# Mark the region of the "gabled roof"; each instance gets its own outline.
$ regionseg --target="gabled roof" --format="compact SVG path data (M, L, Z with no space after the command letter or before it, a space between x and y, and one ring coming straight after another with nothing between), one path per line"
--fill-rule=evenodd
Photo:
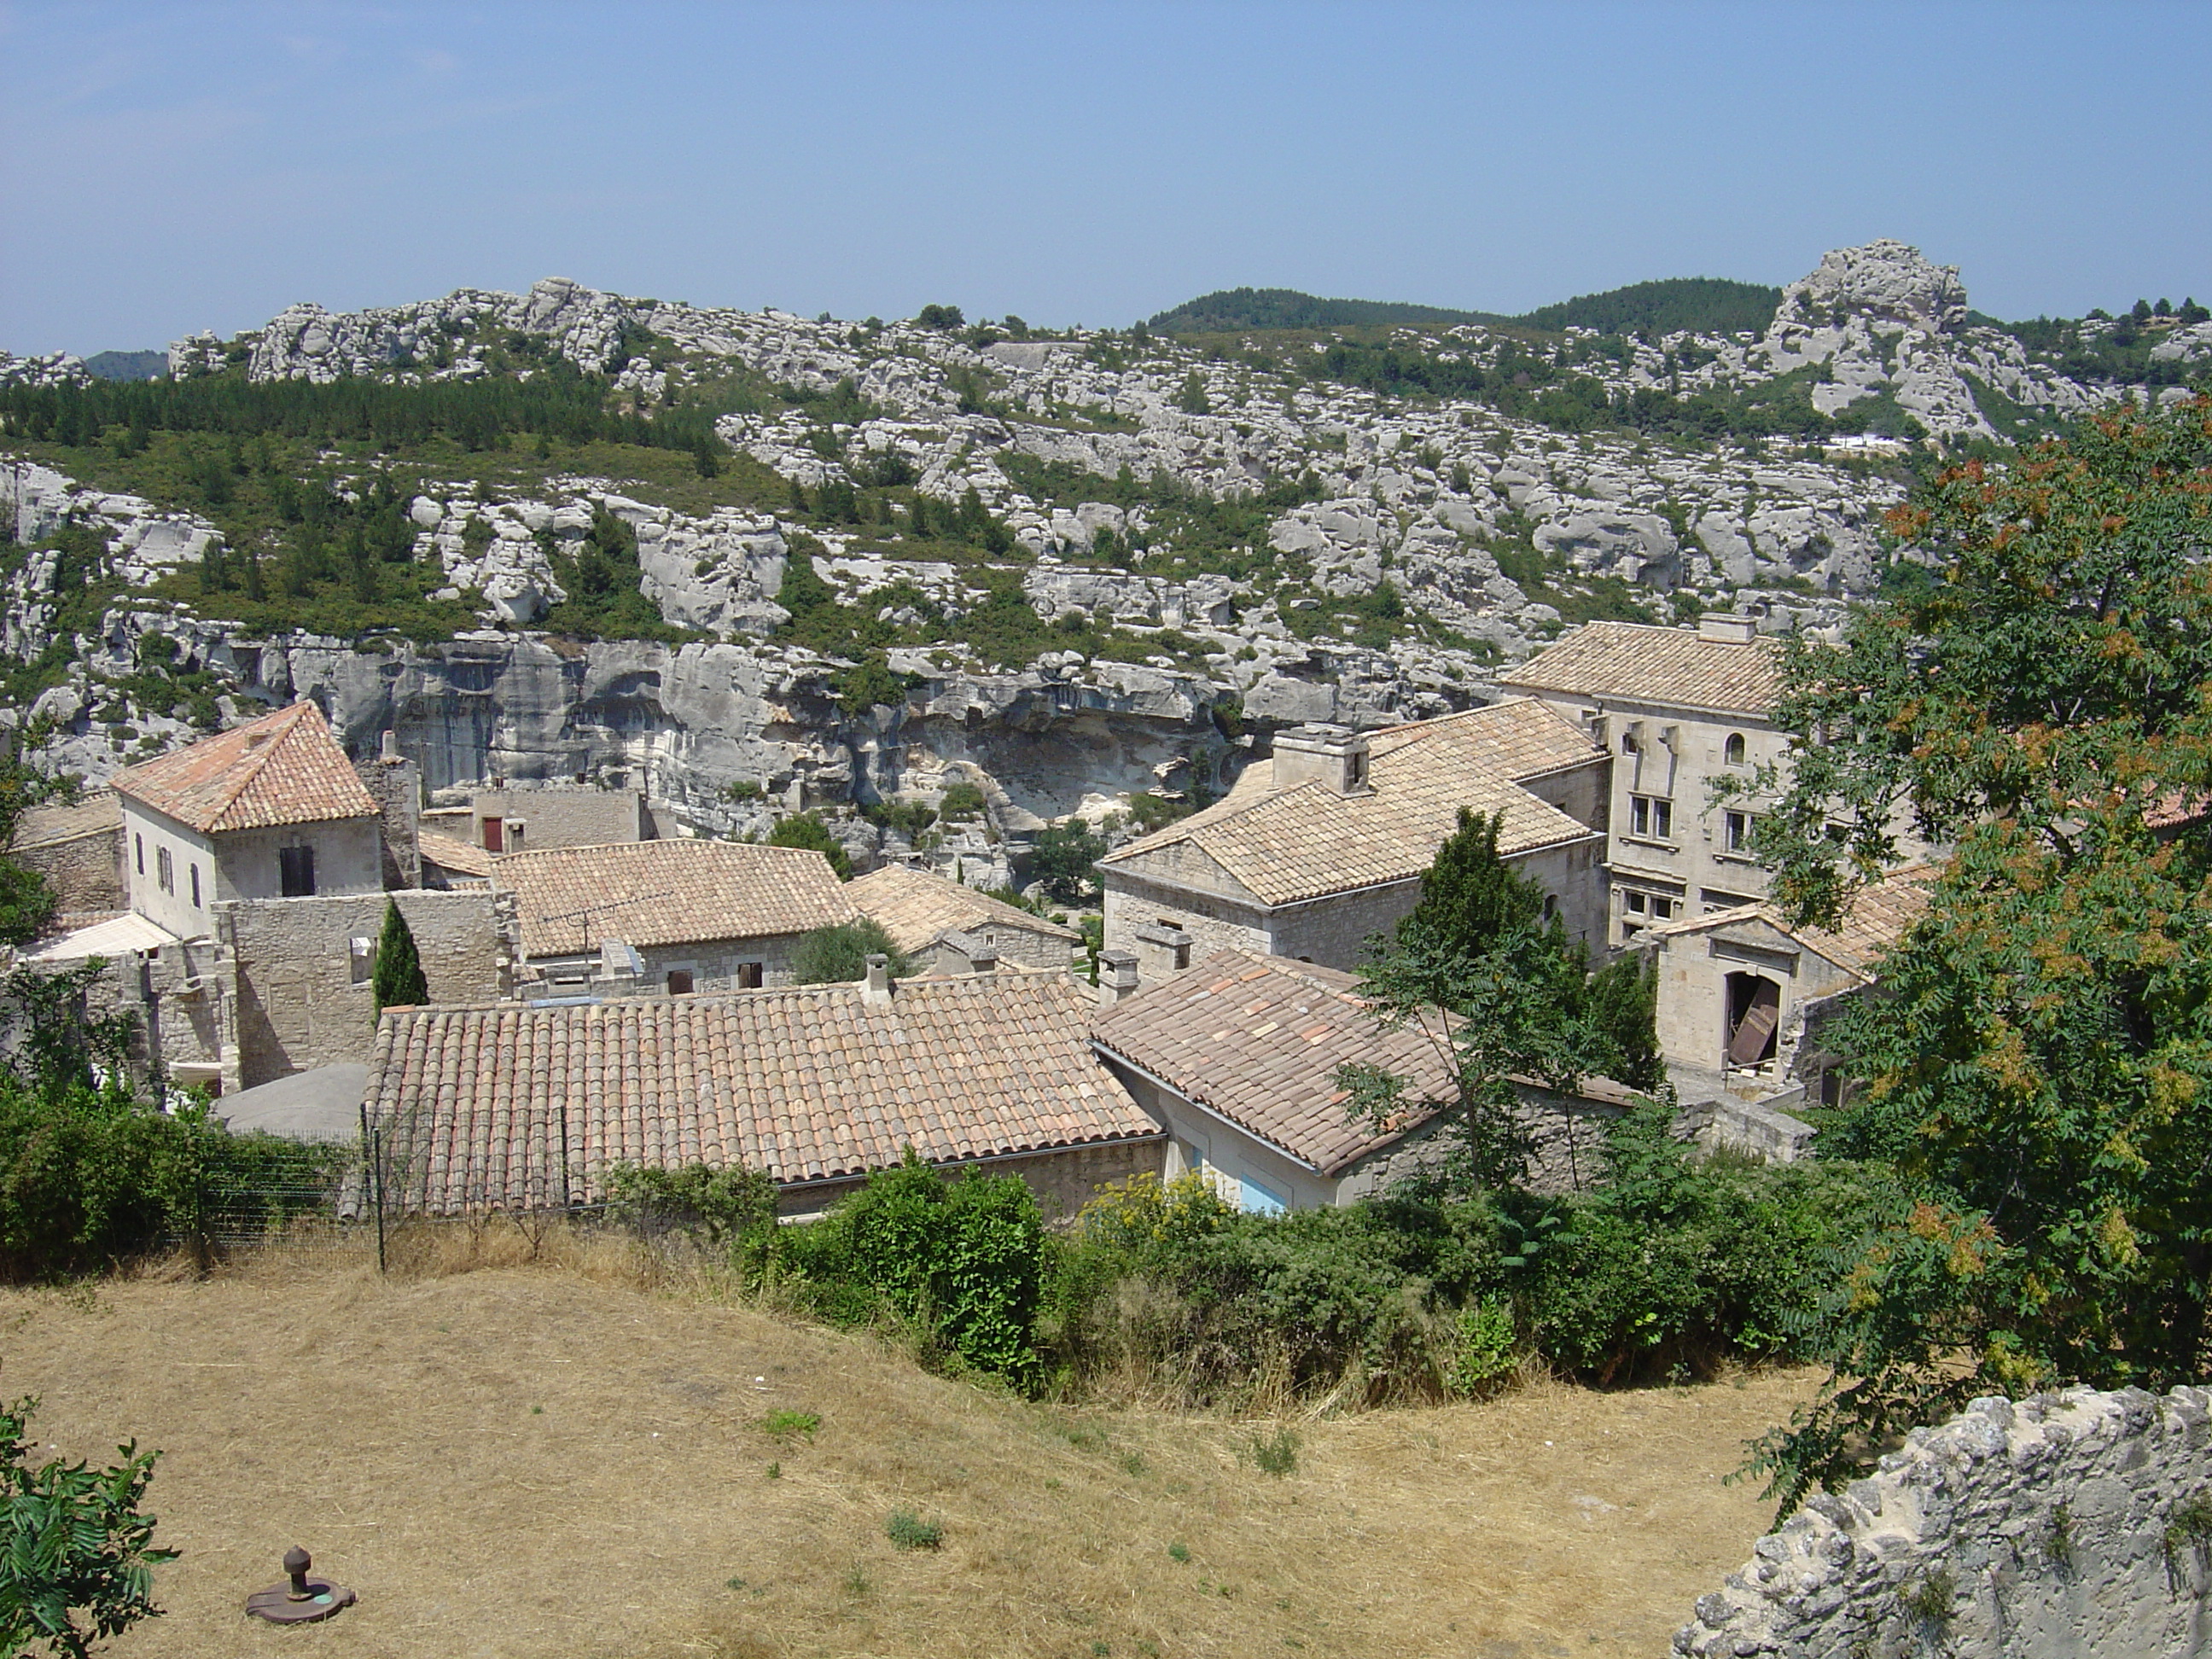
M846 884L844 893L858 909L880 924L901 951L910 953L924 949L947 931L972 932L989 925L1064 940L1072 946L1082 938L1077 931L933 873L903 866L885 866Z
M125 771L112 780L113 790L204 834L374 816L380 810L335 739L319 707L305 700Z
M526 851L493 858L490 872L495 886L516 894L524 952L532 958L577 955L615 937L639 948L794 934L851 921L857 913L824 856L811 849L681 838Z
M1662 939L1690 935L1759 921L1863 980L1873 980L1882 952L1897 943L1925 913L1940 870L1933 865L1919 864L1900 867L1859 890L1839 929L1789 926L1778 907L1762 902L1658 925L1644 931Z
M1455 827L1458 808L1504 814L1499 850L1509 857L1597 836L1597 832L1521 787L1522 781L1605 759L1584 729L1539 701L1518 698L1449 716L1380 729L1370 736L1370 793L1346 797L1316 781L1278 792L1246 776L1223 802L1116 849L1100 862L1102 869L1144 873L1151 855L1181 846L1202 854L1267 906L1419 877Z
M869 1005L857 984L620 1000L590 1006L496 1005L387 1011L380 1026L368 1083L368 1109L392 1150L394 1195L405 1208L439 1212L474 1206L518 1208L599 1199L611 1165L744 1164L787 1183L853 1176L898 1164L907 1146L934 1164L1157 1136L1161 1131L1093 1054L1086 1032L1092 997L1065 971L1054 970L899 981L888 1004Z
M21 852L119 829L120 821L119 801L111 789L91 790L73 804L52 803L26 809L16 820L11 850Z
M420 830L417 838L418 850L422 859L454 874L478 878L490 877L493 854L462 838L440 831Z
M1455 1085L1437 1047L1413 1030L1381 1034L1353 975L1313 964L1224 948L1167 981L1096 1013L1092 1039L1103 1053L1119 1057L1321 1173L1334 1176L1436 1115L1433 1110L1416 1111L1396 1130L1386 1133L1348 1118L1335 1073L1346 1062L1374 1063L1409 1079L1414 1098L1451 1099Z
M1779 660L1772 641L1761 638L1742 642L1703 638L1698 629L1601 620L1585 625L1500 677L1500 684L1527 692L1551 692L1601 700L1649 702L1764 717L1771 713L1780 690Z

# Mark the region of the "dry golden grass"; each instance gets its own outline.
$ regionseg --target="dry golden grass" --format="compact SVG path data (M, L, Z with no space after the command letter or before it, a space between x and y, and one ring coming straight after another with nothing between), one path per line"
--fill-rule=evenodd
M1297 1468L1277 1479L1253 1466L1251 1442L1276 1425L1034 1406L926 1375L880 1345L640 1285L630 1249L558 1234L532 1243L511 1229L422 1234L394 1253L409 1271L385 1279L351 1252L265 1261L200 1282L156 1274L80 1291L0 1294L0 1389L44 1395L37 1431L72 1455L98 1455L128 1435L166 1449L151 1494L164 1541L185 1552L157 1581L167 1613L116 1644L125 1659L288 1653L360 1656L914 1655L1660 1655L1697 1596L1745 1558L1767 1514L1746 1488L1721 1486L1745 1438L1779 1419L1811 1386L1804 1373L1685 1389L1604 1395L1542 1383L1497 1401L1297 1423ZM295 1540L364 1599L330 1625L284 1632L248 1624L239 1609ZM943 1524L942 1548L900 1553L884 1529L895 1508ZM818 1433L776 1438L761 1425L771 1410L818 1413Z

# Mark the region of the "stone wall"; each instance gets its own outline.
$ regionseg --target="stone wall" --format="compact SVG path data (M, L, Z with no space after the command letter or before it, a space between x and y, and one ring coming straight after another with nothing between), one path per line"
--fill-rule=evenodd
M657 824L639 790L550 786L540 788L483 791L474 796L465 838L477 846L484 845L483 825L488 817L501 819L505 852L633 842L655 837ZM510 828L514 820L522 820L526 829L518 842Z
M58 915L119 911L127 908L121 869L121 830L118 823L17 849L9 854L19 863L43 875L55 896Z
M2070 1656L2205 1656L2212 1648L2212 1395L2183 1387L2161 1398L2134 1389L2112 1394L2077 1389L2013 1403L1989 1397L1942 1427L1915 1430L1875 1474L1838 1495L1816 1495L1775 1533L1757 1541L1752 1560L1696 1604L1694 1620L1675 1635L1674 1651L1686 1656L1830 1655L1886 1659L1942 1652L1957 1659L2070 1659Z
M369 1060L375 1034L369 963L351 948L354 939L377 939L388 900L397 904L414 936L432 1003L483 1003L498 999L511 988L513 897L483 889L452 892L381 892L221 904L215 907L216 935L234 964L234 1042L223 1060L226 1093L319 1066Z

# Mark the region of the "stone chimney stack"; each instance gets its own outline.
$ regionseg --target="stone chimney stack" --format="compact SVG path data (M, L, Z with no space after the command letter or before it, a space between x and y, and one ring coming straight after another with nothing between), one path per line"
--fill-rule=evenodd
M1698 633L1700 640L1706 642L1747 645L1755 642L1758 635L1758 619L1754 617L1738 613L1705 612L1699 617Z
M1139 985L1147 987L1164 981L1189 967L1192 939L1187 932L1170 926L1148 926L1134 930Z
M892 983L889 972L888 957L880 952L866 957L866 976L862 989L862 1002L871 1006L888 1006L893 999Z
M418 840L422 797L420 770L398 751L394 731L382 732L379 757L373 761L355 763L355 770L380 807L382 881L386 890L418 890L422 884L422 864Z
M1098 955L1098 1003L1101 1007L1111 1006L1135 994L1139 988L1139 961L1133 953L1119 951L1101 951Z
M1273 787L1279 791L1316 781L1339 795L1348 796L1372 793L1369 769L1370 756L1369 737L1339 724L1315 723L1284 729L1273 738L1272 762Z

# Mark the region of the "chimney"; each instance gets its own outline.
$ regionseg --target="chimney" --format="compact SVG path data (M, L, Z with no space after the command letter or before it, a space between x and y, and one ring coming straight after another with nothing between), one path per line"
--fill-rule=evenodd
M862 989L862 1002L869 1006L887 1006L893 1000L892 982L888 969L888 957L880 952L866 957L866 975Z
M947 930L939 939L934 970L939 974L969 974L988 975L995 971L999 955L994 945L979 936L955 930Z
M1137 928L1134 933L1139 984L1146 986L1160 983L1188 968L1191 936L1181 928L1164 924Z
M1698 635L1702 641L1732 644L1752 644L1757 638L1758 619L1754 617L1739 613L1706 612L1700 617Z
M1110 1006L1135 994L1139 988L1139 959L1133 953L1120 951L1101 951L1098 955L1098 1003L1101 1007Z
M398 763L401 758L396 741L396 732L387 728L382 732L380 761L386 765Z
M1315 781L1342 797L1372 793L1369 778L1370 745L1368 736L1340 725L1316 722L1277 732L1273 743L1272 781L1278 791Z

